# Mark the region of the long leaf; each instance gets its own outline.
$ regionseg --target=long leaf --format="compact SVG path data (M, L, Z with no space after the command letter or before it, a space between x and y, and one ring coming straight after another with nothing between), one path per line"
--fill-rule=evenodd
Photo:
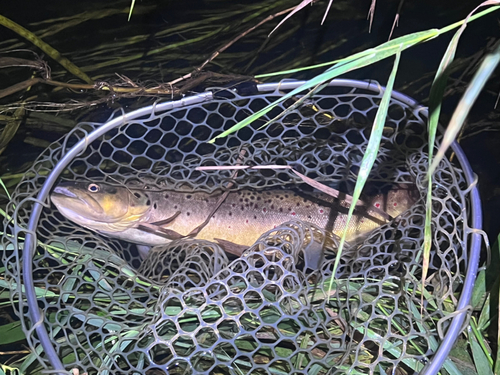
M488 366L491 370L493 366L493 359L491 358L491 354L489 349L488 346L486 338L484 336L478 329L475 317L472 317L470 321L470 327L472 331L472 335L474 335L475 339L488 362Z
M440 30L434 29L409 34L384 43L372 49L366 50L341 60L333 66L294 90L257 112L218 135L209 141L209 143L214 143L216 139L225 137L241 129L269 112L279 104L300 93L329 81L347 72L367 66L394 55L399 52L418 44L432 39L445 32L451 30L451 27L456 27L463 24L465 20ZM500 7L493 7L481 13L483 15L495 10L500 9ZM287 111L283 111L281 115L284 115ZM471 20L476 18L470 17Z
M396 53L394 65L388 80L388 82L376 115L368 144L362 160L353 195L346 222L339 245L338 250L333 269L329 287L327 295L332 290L333 282L340 259L347 234L347 230L357 202L360 196L377 156L384 127L390 102L395 79L400 59L400 53Z
M9 200L11 199L11 196L7 188L1 178L0 180L0 186L2 187L6 194ZM5 217L7 215L1 215ZM3 213L3 210L2 211Z
M10 29L15 32L19 35L35 45L56 61L71 73L77 77L90 84L93 84L93 80L89 77L86 74L70 61L64 57L56 50L48 44L46 43L34 34L20 25L9 19L1 15L0 16L0 24Z
M489 364L488 359L478 342L474 334L469 334L469 339L472 351L475 366L478 374L485 375L493 375L493 372Z
M486 294L487 290L486 281L486 272L485 270L481 270L477 276L474 286L471 299L471 305L474 309L475 308L479 307L479 303L484 300L483 299Z
M241 129L269 112L279 104L300 93L307 90L312 89L330 80L348 72L357 69L367 66L391 56L421 42L434 38L439 34L438 29L433 29L425 31L411 34L385 43L373 49L356 54L340 63L337 64L275 101L222 133L208 142L213 143L216 139L225 137ZM283 111L281 115L285 115L286 111Z
M26 337L22 328L21 322L17 321L1 325L0 326L0 345L4 345L13 343L19 341L24 340Z
M439 163L444 157L445 153L460 131L470 110L483 88L486 82L490 77L499 63L500 61L500 42L498 42L494 51L486 56L480 66L466 90L455 110L443 138L443 141L430 167L430 173L432 173L437 167Z
M364 56L374 49L370 49L368 50L362 51L354 55L341 59L323 63L310 66L292 69L270 73L261 74L254 77L257 78L263 78L282 75L288 75L296 73L307 70L315 69L333 65L343 61L351 60L355 56ZM467 22L470 22L476 20L496 10L500 9L500 7L496 6L483 11L476 14L470 17ZM462 25L466 20L462 20L438 30L440 35L452 30ZM392 40L393 42L399 40L399 38Z
M415 322L418 327L420 332L427 335L430 348L433 352L437 351L439 347L439 343L436 338L432 335L428 335L429 329L428 325L424 325L424 320L420 312L415 304L410 300L410 312L414 318ZM453 361L448 357L443 364L443 368L451 375L462 375L462 374Z
M474 9L463 22L461 26L452 39L441 61L431 88L429 102L430 112L428 130L428 149L429 167L427 181L426 213L425 217L424 230L423 258L422 263L422 289L424 289L429 266L430 253L432 244L432 230L431 226L432 218L432 174L441 159L437 159L440 151L433 161L434 146L441 109L441 104L448 77L447 69L454 59L459 40L468 22L474 18L473 13L481 6L497 3L499 1L486 1ZM442 152L443 157L445 152Z

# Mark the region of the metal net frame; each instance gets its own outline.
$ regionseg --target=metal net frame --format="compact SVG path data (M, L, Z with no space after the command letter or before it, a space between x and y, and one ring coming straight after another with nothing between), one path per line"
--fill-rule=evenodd
M268 188L286 185L308 187L289 170L242 170L236 177L226 170L199 172L197 166L236 165L245 149L244 165L288 164L311 178L351 193L383 89L375 83L336 79L289 114L261 128L300 97L281 104L262 119L211 145L208 140L302 84L296 81L259 85L255 93L219 88L181 100L153 105L128 114L116 113L105 124L81 123L73 132L46 149L18 185L7 210L12 219L4 221L6 233L2 238L7 277L14 307L20 317L29 343L42 367L63 374L75 367L91 374L292 374L379 373L413 369L432 375L439 371L464 323L478 265L480 241L481 217L479 196L469 164L457 143L452 146L456 161L443 160L433 179L433 245L422 310L420 281L427 165L426 108L400 93L393 92L379 155L366 188L379 192L391 184L415 184L421 198L400 216L375 230L361 240L348 244L336 275L331 277L339 238L312 224L291 220L266 233L240 257L231 260L217 244L195 239L180 240L153 249L142 263L132 244L98 235L68 221L46 202L57 179L99 181L141 188L212 192L233 183L234 188ZM313 255L318 243L322 245L321 263Z

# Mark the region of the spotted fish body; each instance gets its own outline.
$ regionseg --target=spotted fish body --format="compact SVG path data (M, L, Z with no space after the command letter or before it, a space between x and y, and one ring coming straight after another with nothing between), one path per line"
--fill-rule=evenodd
M220 194L209 194L202 192L191 193L168 191L137 190L103 184L75 182L59 184L50 197L53 203L62 214L75 223L108 236L143 245L153 246L168 243L169 239L138 228L141 223L155 223L172 217L179 213L171 222L161 226L185 236L206 220L220 198ZM277 190L243 190L231 192L206 225L196 237L212 241L219 239L240 245L250 246L264 233L289 220L303 220L340 235L345 227L349 204L322 193L299 193L289 190ZM385 217L370 207L381 209L392 217L396 217L415 203L407 189L390 190L387 195L378 195L365 202L366 206L356 210L347 230L347 240L351 240L376 228L387 221Z

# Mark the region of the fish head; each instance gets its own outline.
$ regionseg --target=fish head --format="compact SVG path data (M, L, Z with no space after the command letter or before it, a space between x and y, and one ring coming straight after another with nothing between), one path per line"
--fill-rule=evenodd
M51 196L51 200L61 214L70 220L80 225L96 231L121 231L131 227L149 210L149 198L144 194L136 193L124 187L109 185L104 183L84 182L63 182L55 187Z

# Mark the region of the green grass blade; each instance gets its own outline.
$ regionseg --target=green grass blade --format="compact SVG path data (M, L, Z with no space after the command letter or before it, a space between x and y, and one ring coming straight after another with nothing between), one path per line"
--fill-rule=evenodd
M428 128L428 146L429 169L432 161L435 141L443 97L448 77L446 70L453 60L455 55L456 47L462 28L454 36L447 49L441 61L431 88L429 103L430 112ZM427 178L427 186L426 209L424 228L423 258L422 263L423 268L421 286L424 291L425 283L429 267L430 254L432 243L432 230L431 226L432 220L432 175L429 171Z
M3 182L1 178L0 181L0 185L4 190L9 200L11 200L11 196L7 188ZM5 217L7 215L1 215Z
M486 331L490 325L491 323L492 318L491 313L493 313L493 317L498 312L495 310L492 311L491 308L492 299L490 294L485 300L485 301L479 315L477 324L480 331ZM496 285L498 288L498 281L497 279Z
M444 157L445 153L458 134L470 110L483 88L486 82L492 74L500 61L500 43L498 43L494 51L486 56L480 66L466 90L463 96L455 110L445 133L442 143L430 167L430 173L432 173L437 167L439 163Z
M486 295L487 290L486 283L486 272L485 270L481 270L478 275L475 282L472 294L471 301L471 305L473 308L477 308L485 295Z
M363 51L338 61L335 65L325 71L276 101L257 112L210 140L209 143L214 143L216 139L225 137L235 132L248 125L257 119L266 114L274 108L280 103L295 95L319 85L352 70L358 69L375 63L422 42L430 40L445 32L452 30L449 28L439 30L437 29L432 29L403 36L384 43L374 48ZM470 20L474 18L470 17L454 25L456 27L461 24L465 25L466 20ZM291 73L291 71L286 71L279 74ZM496 9L490 9L487 11L492 11L500 8L494 7ZM282 116L287 112L283 111ZM489 13L485 11L483 15ZM309 69L312 67L306 67L305 69ZM262 77L265 75L261 75L257 77ZM295 69L293 72L299 71Z
M128 21L130 21L133 11L135 4L135 0L131 0L131 4L129 13L128 17Z
M491 358L491 354L489 351L487 341L481 332L478 330L477 325L475 318L476 317L472 317L470 323L470 327L472 331L472 335L469 336L473 335L483 354L488 362L488 366L491 370L493 366L493 359Z
M26 337L22 328L21 321L16 321L14 322L8 323L0 326L0 345L4 345L13 343L19 341L24 340Z
M328 66L339 63L344 61L348 61L355 57L355 56L359 57L364 56L370 53L375 49L369 49L351 56L341 59L305 67L292 69L288 70L256 75L255 78L259 79L269 77L294 74L302 71L320 68ZM478 19L496 10L500 9L500 6L494 6L476 14L470 17L467 22L470 22ZM438 30L439 36L458 27L464 24L466 20L464 19ZM404 36L392 40L391 42L395 42L396 43L401 40ZM390 42L382 44L385 45ZM421 33L428 32L425 31ZM417 34L415 33L410 35Z
M474 15L472 15L463 20L457 22L453 24L447 26L439 30L443 33L447 32L457 27L461 26L466 22L470 22L480 18L490 13L500 9L500 6L492 6L492 7L485 10ZM497 4L500 2L498 1L486 1L476 8L476 9L482 6Z
M406 35L384 43L372 49L363 51L338 61L315 66L269 74L256 76L257 77L268 77L273 75L294 73L302 70L315 68L328 65L335 63L335 65L306 83L257 112L210 140L209 143L214 143L216 139L225 137L248 125L270 111L285 100L306 90L313 88L338 76L346 72L364 67L391 56L415 45L432 39L461 25L468 21L476 19L500 8L500 7L493 7L482 12L442 29L431 29ZM281 116L287 112L284 110Z
M38 299L47 298L57 298L59 295L55 293L44 288L37 287L35 288L36 296ZM9 282L5 281L7 280L0 279L0 287L9 289L9 288L13 289L17 288L17 283ZM24 295L25 291L24 285L21 285L21 290Z
M42 354L43 350L43 346L39 345L35 348L36 349L30 353L24 360L20 366L19 369L21 373L26 373L31 365L37 361ZM59 332L59 330L56 331Z
M415 322L419 329L422 334L428 334L429 328L426 326L424 326L424 320L419 310L415 304L410 300L410 312L414 318ZM451 375L463 375L461 371L457 367L453 361L448 357L443 364L443 368ZM439 343L436 338L432 335L428 335L428 341L430 348L433 352L437 351L439 347Z
M431 88L429 103L430 112L428 131L429 132L428 139L429 149L428 154L430 166L428 172L427 183L426 211L424 229L423 260L422 261L423 268L422 273L422 289L424 288L429 266L430 252L432 244L432 230L431 226L432 216L432 174L441 159L433 159L434 146L441 109L442 100L448 77L447 69L454 59L459 40L469 21L475 19L472 14L478 7L462 21L460 29L454 35L441 61ZM483 12L479 14L487 14Z
M216 139L225 137L241 129L269 112L279 104L296 95L306 90L312 89L341 75L350 71L364 67L389 57L423 41L431 39L437 36L439 32L436 28L427 31L415 33L385 43L373 49L356 54L348 58L332 67L280 98L276 101L257 112L210 140L209 143L214 143ZM281 115L284 115L287 111L283 111Z
M46 43L34 34L20 25L9 19L1 15L0 16L0 24L10 29L33 44L39 48L48 55L55 60L67 70L71 73L77 77L90 84L93 84L93 80L89 77L86 74L70 61L64 57L56 50L48 44Z
M494 367L494 373L496 374L500 374L500 334L497 334L497 350L495 362ZM498 327L500 327L500 298L497 298L498 304L499 305L496 310L497 314L498 323ZM497 286L497 295L500 295L500 282Z
M389 77L388 82L376 115L368 144L362 160L359 173L357 179L345 226L340 241L328 290L328 296L332 288L332 283L335 276L338 265L339 264L349 225L351 219L357 202L360 196L377 156L384 127L390 102L395 79L400 59L400 53L397 52L394 63L393 68Z
M487 357L477 340L475 334L469 334L469 341L471 346L474 363L476 367L477 373L483 375L494 375L490 365Z

